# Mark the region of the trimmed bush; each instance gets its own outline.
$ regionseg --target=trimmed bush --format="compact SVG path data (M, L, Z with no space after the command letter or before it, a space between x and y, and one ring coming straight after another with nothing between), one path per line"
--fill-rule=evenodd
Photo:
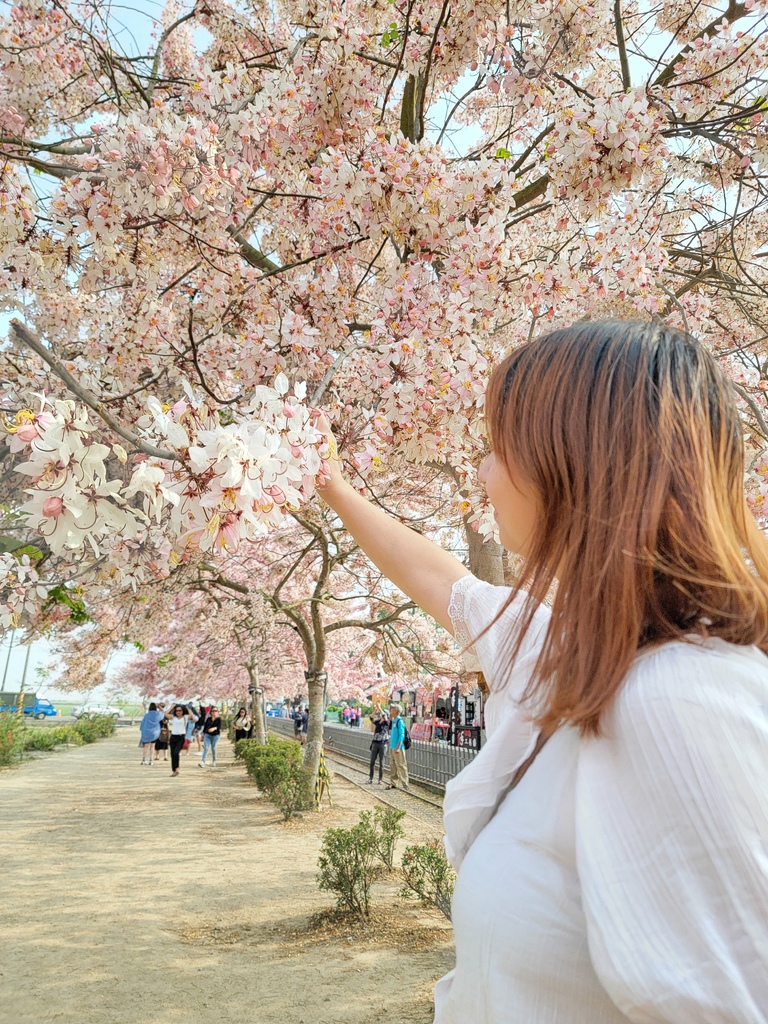
M310 809L313 802L307 800L307 794L312 781L312 772L301 764L296 764L292 762L283 762L286 766L281 777L270 794L270 798L287 820L303 811Z
M425 844L408 846L404 852L402 860L402 868L405 885L401 895L406 896L416 895L422 904L434 906L451 920L451 903L456 876L445 855L443 844L440 840L433 840Z
M83 743L87 744L92 743L99 739L113 734L116 728L115 721L111 716L99 715L87 718L82 718L70 727L75 735L80 737Z
M51 751L61 745L81 746L113 734L116 728L114 719L110 716L97 716L87 719L82 719L75 724L50 727L30 727L13 714L1 714L0 719L0 765L9 764L21 757L24 751Z
M377 851L385 866L391 871L394 866L394 855L396 843L405 833L400 823L405 816L406 811L390 806L383 807L377 806L374 810L374 824L377 834Z
M372 820L372 812L361 812L359 822L350 828L328 829L325 833L318 862L318 884L320 889L334 892L337 902L337 909L367 916L370 908L370 889L381 870L377 862L379 857L379 832Z
M57 729L37 728L28 730L23 742L23 747L25 751L39 750L48 751L55 749L55 747L63 742L62 738L55 735L60 731Z
M91 743L114 733L116 728L114 720L111 716L94 716L96 717L81 720L74 724L49 728L26 728L22 741L24 751L50 751L63 744L78 746Z
M235 756L243 761L247 772L257 786L278 808L286 820L309 807L304 794L310 789L311 772L302 765L303 748L294 742L269 734L265 745L253 740L243 739L235 745Z

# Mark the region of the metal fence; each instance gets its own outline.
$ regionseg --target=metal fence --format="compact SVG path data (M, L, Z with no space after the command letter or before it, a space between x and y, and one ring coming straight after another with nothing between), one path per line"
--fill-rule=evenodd
M447 782L458 774L477 755L475 750L453 747L441 742L428 742L413 740L410 749L407 753L408 771L411 779L444 789ZM324 726L324 742L326 751L331 754L335 751L368 765L370 760L370 747L372 732L361 727L351 727L327 722ZM267 721L270 729L283 735L292 737L294 732L293 720L269 717ZM385 767L388 767L389 757L388 751L385 755Z

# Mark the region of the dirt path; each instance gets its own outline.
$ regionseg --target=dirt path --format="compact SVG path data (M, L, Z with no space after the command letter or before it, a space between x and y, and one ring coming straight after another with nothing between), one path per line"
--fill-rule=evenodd
M315 887L316 861L324 827L350 824L372 799L338 775L333 782L334 809L285 825L223 748L218 769L199 769L193 756L183 757L181 777L171 778L168 764L139 767L136 729L126 729L96 745L57 753L0 773L0 898L3 907L0 955L0 1001L5 1019L16 1024L167 1024L381 1024L425 1024L429 1021L432 983L452 965L451 931L440 916L398 901L394 881L378 887L375 902L405 926L400 932L374 929L369 939L306 931L308 916L333 902ZM433 825L411 818L406 841L419 841L434 833Z

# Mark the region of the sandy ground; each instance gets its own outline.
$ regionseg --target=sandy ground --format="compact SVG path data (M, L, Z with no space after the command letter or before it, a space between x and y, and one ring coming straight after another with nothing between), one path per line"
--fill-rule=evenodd
M218 769L198 769L195 756L182 757L182 776L171 779L168 764L139 767L138 730L132 728L91 746L52 754L0 772L0 898L2 905L0 960L0 1007L8 1024L157 1024L177 1021L186 1024L426 1024L431 1020L431 991L435 980L452 966L452 931L441 916L398 899L396 881L378 883L374 902L384 916L366 938L332 930L307 932L309 916L334 903L315 886L316 862L324 827L352 824L359 810L374 805L375 798L336 775L333 785L334 808L286 825L246 778L224 743ZM408 814L406 842L421 841L435 834L434 825Z

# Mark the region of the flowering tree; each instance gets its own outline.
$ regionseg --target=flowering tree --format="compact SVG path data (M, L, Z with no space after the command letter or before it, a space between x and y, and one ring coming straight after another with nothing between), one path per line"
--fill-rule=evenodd
M401 595L374 569L330 511L316 508L292 516L293 524L273 533L260 544L241 548L224 563L200 562L197 586L212 597L226 594L229 601L247 608L257 597L273 610L277 624L292 633L298 642L309 705L309 720L305 764L316 774L322 745L325 698L328 680L335 696L356 696L377 677L377 670L445 673L457 650L450 636ZM419 497L416 493L409 495L412 504Z
M766 228L766 0L685 0L639 5L633 0L282 0L241 5L221 0L169 0L149 52L126 51L90 0L16 0L0 22L0 295L13 320L2 358L0 627L36 619L53 625L82 613L81 585L94 594L155 586L178 573L197 572L210 595L227 581L251 589L223 559L263 551L292 512L307 526L317 585L335 552L309 501L329 453L310 408L328 407L344 458L361 487L378 496L397 474L408 489L417 464L435 468L454 489L443 519L479 528L469 545L470 564L488 578L502 578L497 548L475 542L493 532L471 474L484 445L481 418L485 376L499 354L542 328L589 316L662 317L701 334L732 374L749 429L751 499L759 517L768 491L765 342ZM287 583L266 600L300 636L309 671L321 671L326 633L297 612ZM322 583L302 607L322 611ZM377 637L390 625L374 600Z
M633 0L579 4L570 1L289 0L240 8L223 0L169 1L150 53L126 53L87 1L19 0L0 24L3 66L0 106L2 293L16 319L3 357L7 453L26 486L23 501L10 501L66 579L67 563L88 561L133 582L168 572L191 544L214 552L254 538L309 498L327 452L306 404L328 403L349 462L365 477L404 461L443 464L456 474L463 511L477 511L469 472L479 449L484 375L498 354L545 324L603 315L664 316L699 332L735 367L758 450L765 444L759 353L764 331L766 17L764 0L704 4L687 0L640 9ZM34 561L3 555L5 618L9 622L44 598Z

